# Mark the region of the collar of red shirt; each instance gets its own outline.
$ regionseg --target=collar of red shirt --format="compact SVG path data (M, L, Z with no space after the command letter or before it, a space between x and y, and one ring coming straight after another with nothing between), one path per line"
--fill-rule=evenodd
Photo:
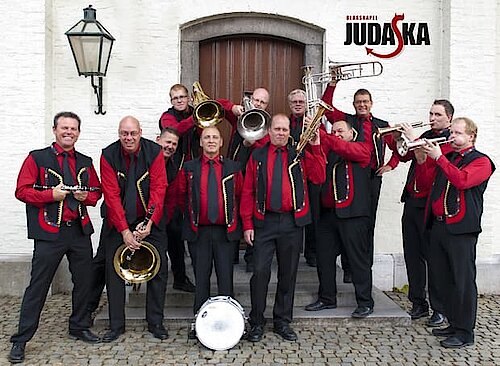
M277 146L271 143L270 142L269 152L273 153L279 148L283 150L281 151L285 151L286 150L286 146Z
M65 150L59 145L55 142L53 143L53 147L57 155L59 155L66 151L67 152L69 156L74 156L75 152L75 150L74 148L68 151Z
M121 151L123 155L123 156L127 156L128 157L130 153L128 153L128 152L124 150L123 146L121 146ZM134 153L133 153L135 157L137 157L140 151L141 147L140 144L138 148Z
M220 155L215 156L213 159L210 158L204 154L202 154L202 156L201 160L202 164L204 164L208 163L209 160L213 160L215 165L221 164L221 162L222 156Z
M468 147L458 151L454 151L457 152L458 152L461 157L463 157L470 152L476 148L473 146L469 147Z

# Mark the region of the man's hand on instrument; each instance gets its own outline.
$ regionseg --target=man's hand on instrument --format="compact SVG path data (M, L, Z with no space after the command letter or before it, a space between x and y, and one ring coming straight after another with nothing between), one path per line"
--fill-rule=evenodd
M80 201L80 202L85 200L87 197L89 192L87 191L77 191L73 192L73 195L76 200Z
M329 81L329 85L333 87L336 86L337 82L342 79L340 77L340 72L339 67L331 67L330 70L331 78L332 78L330 82Z
M386 173L392 170L392 168L391 166L386 164L387 165L384 165L378 169L376 171L377 176L381 176Z
M426 139L425 138L426 144L422 146L422 149L426 152L429 157L435 160L437 160L442 154L440 146L436 143L430 142Z
M62 182L52 189L52 193L54 201L56 201L56 202L64 200L67 194L71 193L70 192L62 189L63 185Z
M125 230L121 232L124 244L131 250L135 250L139 249L141 245L140 244L136 239L133 234L129 229L125 229Z
M418 137L415 130L410 123L404 122L400 124L402 125L401 126L402 132L406 137L409 141L414 141L419 138Z
M319 124L318 127L315 132L315 133L310 141L309 140L310 145L320 145L320 139Z
M144 226L141 224L138 225L133 233L133 234L138 241L144 240L146 237L150 235L152 226L152 220L149 220L146 226Z
M253 246L254 236L254 231L253 229L249 229L244 231L244 237L245 241L248 245Z
M235 103L231 109L232 113L237 117L244 113L244 107L241 105L236 105Z
M243 140L243 144L245 147L249 147L253 145L256 141L255 140L251 140L245 139Z

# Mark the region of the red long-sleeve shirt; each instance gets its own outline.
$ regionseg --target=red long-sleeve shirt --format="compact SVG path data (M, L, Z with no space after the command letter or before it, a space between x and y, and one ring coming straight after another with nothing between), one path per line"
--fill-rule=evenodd
M257 177L257 164L252 155L247 164L243 187L240 209L240 213L244 230L248 230L253 229L253 223L252 218L256 199L255 196ZM304 177L314 184L321 184L325 181L326 175L325 167L326 163L325 156L320 145L309 145L305 151L305 156L301 161ZM283 170L282 173L282 212L291 212L293 208L291 186L288 178L288 165L286 164L288 157L288 153L285 149L282 153ZM267 168L266 207L270 207L272 176L276 154L275 152L277 147L273 144L269 144L269 151L267 159ZM305 192L307 195L307 188Z
M37 190L32 187L37 182L40 172L39 168L31 155L28 155L21 168L18 176L15 194L16 198L25 203L41 208L46 204L54 202L52 189L42 190ZM88 192L87 198L80 203L86 206L95 206L101 196L101 191ZM62 221L70 221L78 218L78 212L70 209L66 203L64 203ZM88 171L89 178L88 185L91 187L100 187L99 179L93 166L89 166ZM76 165L75 150L68 151L68 162L74 181L77 182L76 177ZM65 150L56 143L52 144L57 152L56 158L62 172L64 158L62 152Z
M101 169L102 189L107 209L107 219L111 226L116 228L117 232L121 232L129 227L126 220L125 211L121 201L120 189L116 172L102 155L100 161ZM157 226L162 217L166 189L168 185L166 175L163 153L161 149L149 168L149 178L150 180L148 208L154 205L155 209L151 219ZM138 217L145 214L142 204L138 201L137 204L137 213ZM124 154L122 149L122 158L125 159L127 168L129 164L129 158L128 154ZM141 154L140 150L134 154Z

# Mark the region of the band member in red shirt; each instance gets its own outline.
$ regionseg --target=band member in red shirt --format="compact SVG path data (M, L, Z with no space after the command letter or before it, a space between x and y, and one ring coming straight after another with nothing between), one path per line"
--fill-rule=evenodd
M220 132L215 126L202 129L200 143L203 152L202 156L186 163L183 169L179 174L179 196L184 202L184 219L183 236L188 242L194 265L196 285L194 306L194 315L210 296L210 279L213 265L215 266L218 288L218 295L233 296L233 259L234 247L241 237L242 233L238 212L243 180L240 164L231 160L222 158L220 152L223 142ZM193 328L187 336L191 339L197 337Z
M90 277L92 254L92 247L90 236L94 231L86 207L95 205L101 196L99 180L93 166L91 158L76 151L74 147L80 134L81 120L77 115L71 112L62 112L55 115L52 129L56 140L51 146L30 152L19 172L15 194L17 199L25 203L28 227L28 238L34 239L34 247L30 283L24 294L20 312L18 331L10 339L13 345L8 358L13 363L23 362L25 355L25 345L35 334L48 291L56 271L64 255L68 258L73 285L72 298L72 310L69 320L69 337L92 343L100 342L100 338L93 334L89 329L91 325L86 309L86 303L91 284ZM83 188L72 192L67 187L80 187ZM43 189L35 189L34 184ZM94 191L84 190L92 187Z
M163 312L167 279L167 266L165 238L165 223L163 219L163 207L167 182L164 159L161 147L155 142L142 138L142 130L138 120L131 116L126 116L120 121L118 130L119 140L103 149L100 162L103 194L104 198L103 224L100 245L105 245L106 269L106 284L109 307L110 329L103 337L103 342L112 342L125 332L125 283L114 270L113 259L116 251L123 242L131 251L140 248L140 241L145 239L156 247L160 255L160 268L157 274L147 282L146 317L149 332L155 337L162 340L169 336L163 325ZM145 228L140 228L148 210L154 207L154 213Z
M444 155L440 147L435 143L429 143L423 147L429 158L435 161L435 169L426 169L425 163L418 166L424 170L416 174L424 174L429 178L435 178L427 203L425 220L427 227L431 229L430 238L429 271L439 290L437 295L444 308L444 315L448 318L449 326L443 329L433 329L432 334L447 337L439 343L445 348L459 348L474 344L474 330L477 311L476 260L476 247L478 236L481 231L481 218L483 211L483 197L489 178L496 168L488 156L475 149L477 125L467 117L453 119L450 130L451 146L453 151Z
M307 180L319 185L325 181L325 157L319 144L319 132L306 150L304 157L297 157L295 146L289 146L290 126L289 118L282 113L273 117L269 133L270 141L260 148L254 149L247 165L240 210L243 224L245 242L254 247L254 269L250 284L252 308L250 315L251 330L248 335L248 340L254 342L261 341L264 331L267 288L270 280L272 259L276 250L278 265L278 283L273 313L274 331L286 340L295 341L298 337L291 327L293 303L298 263L302 242L304 226L311 222L307 189Z

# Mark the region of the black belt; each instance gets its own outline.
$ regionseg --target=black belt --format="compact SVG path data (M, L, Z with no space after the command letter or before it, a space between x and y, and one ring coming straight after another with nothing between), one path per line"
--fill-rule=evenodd
M59 226L62 226L71 227L75 225L77 221L75 220L70 220L68 221L61 221L61 225Z

